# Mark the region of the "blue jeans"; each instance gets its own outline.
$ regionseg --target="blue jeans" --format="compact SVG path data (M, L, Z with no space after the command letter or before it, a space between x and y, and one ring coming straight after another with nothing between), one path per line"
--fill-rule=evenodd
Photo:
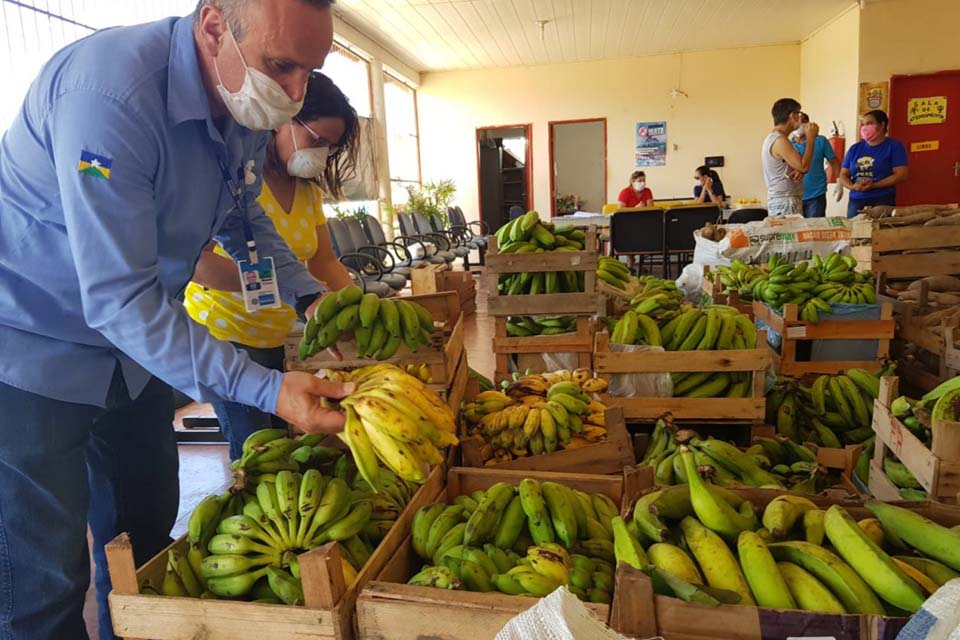
M137 565L146 562L170 542L169 533L175 521L179 505L178 456L173 426L173 401L171 388L154 377L137 399L130 400L121 376L116 374L106 409L50 399L0 383L0 523L0 637L4 640L36 640L87 639L82 610L90 578L86 533L88 522L93 536L100 639L114 639L107 600L111 588L103 545L123 531L131 533Z
M803 216L807 218L826 217L826 194L820 194L822 195L812 198L803 200Z
M867 207L881 205L895 205L895 194L891 194L893 195L870 198L855 199L851 197L848 204L847 218L853 218L858 214L859 210Z
M212 403L223 433L229 444L229 453L231 460L238 460L242 454L242 444L251 433L264 428L286 428L286 423L277 417L263 412L256 408L233 402L220 401ZM284 354L283 347L262 349L236 343L231 343L238 349L246 351L254 362L268 368L282 371Z

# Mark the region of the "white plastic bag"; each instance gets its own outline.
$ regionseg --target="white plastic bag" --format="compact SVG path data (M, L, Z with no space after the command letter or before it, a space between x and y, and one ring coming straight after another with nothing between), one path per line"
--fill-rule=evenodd
M613 397L672 397L673 393L672 379L670 373L623 373L621 374L611 374L609 384L609 394ZM631 353L654 352L664 352L663 347L644 345L630 345L610 343L609 348L611 352L626 352Z
M497 635L495 640L629 640L624 636L620 635L595 618L579 600L564 587L560 587L548 596L541 599L530 608L511 619Z

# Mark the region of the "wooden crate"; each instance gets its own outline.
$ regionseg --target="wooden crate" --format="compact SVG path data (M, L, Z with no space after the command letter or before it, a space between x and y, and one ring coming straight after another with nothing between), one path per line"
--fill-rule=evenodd
M507 333L507 317L496 317L492 345L496 363L494 381L498 382L509 378L511 374L510 358L514 354L573 353L577 353L577 368L592 369L592 361L594 334L594 323L590 317L578 317L576 331L564 334L545 336L514 337Z
M410 296L403 299L419 303L431 313L439 327L433 334L433 343L428 346L420 346L415 353L402 344L396 354L385 362L401 365L409 363L429 364L434 385L447 390L455 377L464 349L464 325L457 292L448 291L440 293L421 296ZM325 351L303 361L298 358L299 344L302 337L302 329L289 334L284 346L285 370L315 372L323 369L353 369L378 363L377 359L357 358L353 340L337 344L344 359L338 361L329 352Z
M123 533L105 547L113 589L109 596L110 609L116 634L127 639L174 640L198 639L211 640L316 640L320 639L349 640L356 637L354 616L356 599L364 586L380 573L408 537L413 517L419 508L436 500L442 493L445 477L443 466L437 466L403 511L390 531L371 556L352 585L344 586L339 549L334 543L300 555L300 566L306 606L298 607L237 601L151 595L143 592L144 585L162 585L169 548L177 548L186 554L187 540L181 537L141 567L136 568L130 538Z
M960 328L943 323L939 326L939 332L932 330L922 322L917 307L907 303L903 308L903 314L899 317L897 337L903 341L922 351L921 358L915 358L909 361L901 359L898 371L900 377L924 392L931 390L940 384L960 374L960 349L954 346L960 332ZM924 359L930 364L924 364Z
M536 603L533 598L491 593L446 590L408 585L407 581L419 570L423 563L413 550L408 537L374 580L366 585L357 601L357 617L360 637L384 640L492 640L510 619ZM457 496L488 488L498 481L516 484L528 477L544 481L550 480L592 493L603 493L620 505L623 492L623 477L614 476L493 469L455 468L448 473L445 501L450 502ZM607 621L610 606L602 604L586 604L588 610L601 621Z
M877 274L885 274L886 280L913 280L932 275L960 275L960 253L956 250L960 243L960 226L931 226L880 227L876 221L854 221L852 231L852 240L856 245L851 248L851 255L858 261L857 270L869 270Z
M586 230L585 250L573 252L553 252L517 254L499 254L495 236L490 236L486 259L486 269L487 313L491 316L579 315L590 316L602 313L606 300L597 290L596 270L598 266L597 236L595 227L591 225ZM557 272L562 271L584 272L585 292L529 295L501 295L498 290L498 276L502 274L529 272Z
M848 614L838 615L801 611L727 605L712 607L688 603L676 598L654 594L650 579L645 574L621 563L617 568L610 622L612 629L631 637L648 638L659 636L673 640L703 640L722 636L726 640L763 640L769 638L832 638L836 640L893 640L909 618ZM901 505L945 526L960 525L960 508L929 501L906 502ZM653 489L653 473L642 469L625 471L625 492L622 515L629 515L638 496ZM805 496L822 508L840 503L858 520L873 515L862 505L864 500L829 496ZM769 489L732 489L760 509L783 492Z
M930 449L891 413L890 406L899 393L897 377L886 377L881 380L880 393L874 405L872 427L877 436L869 477L869 487L872 494L881 500L900 499L899 491L886 476L883 471L883 461L888 451L897 457L916 478L932 499L948 502L960 502L960 422L940 421L934 425Z
M782 315L763 302L754 301L754 316L781 336L781 346L779 354L770 346L775 368L780 374L798 376L809 374L835 374L844 369L852 368L879 369L890 353L890 341L894 337L895 329L891 303L880 304L881 320L824 320L814 324L799 319L799 306L791 304L785 304ZM799 342L818 340L877 340L876 359L865 360L823 361L797 361L797 347Z
M473 275L470 271L454 271L447 265L424 264L411 269L411 291L416 296L433 294L452 290L458 294L461 311L465 315L476 311L476 285Z
M630 373L669 373L719 371L736 372L752 372L753 378L750 398L616 397L604 393L601 399L606 405L622 407L627 421L653 421L669 412L675 421L695 421L757 423L765 419L765 373L771 362L770 352L759 343L766 338L763 332L758 332L758 347L753 349L706 351L677 351L615 352L610 350L609 333L597 332L594 354L595 369L598 376L609 381L612 375Z
M754 313L752 302L744 301L740 299L739 292L735 290L725 291L718 272L711 270L709 266L705 266L701 285L703 293L709 296L712 303L730 306L736 308L742 313L752 318Z
M486 467L480 454L481 442L464 434L461 440L461 452L463 466L502 469L540 471L560 471L569 473L612 474L621 473L624 467L635 463L634 452L621 407L610 407L605 413L607 436L605 441L591 444L575 449L559 449L555 452L528 456Z

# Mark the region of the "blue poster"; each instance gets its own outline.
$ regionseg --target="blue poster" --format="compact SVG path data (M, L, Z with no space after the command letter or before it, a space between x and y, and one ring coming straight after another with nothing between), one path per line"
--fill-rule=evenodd
M638 122L636 129L635 167L663 166L666 164L667 125L665 121L658 122Z

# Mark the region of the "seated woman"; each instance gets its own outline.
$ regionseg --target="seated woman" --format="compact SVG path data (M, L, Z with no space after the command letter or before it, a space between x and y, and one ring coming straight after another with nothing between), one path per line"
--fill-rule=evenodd
M618 201L621 207L629 208L653 206L653 195L651 190L646 187L645 174L643 171L636 171L631 174L630 181L630 185L622 190L618 196Z
M695 171L694 180L695 184L693 192L696 203L714 203L718 205L723 206L725 202L726 194L724 190L723 184L718 173L705 165L698 167Z

